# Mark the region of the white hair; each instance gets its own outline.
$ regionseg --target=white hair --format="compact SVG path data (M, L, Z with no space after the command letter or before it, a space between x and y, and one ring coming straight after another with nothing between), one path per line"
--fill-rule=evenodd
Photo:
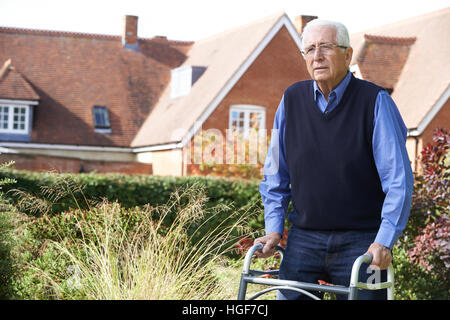
M333 27L336 31L336 40L337 44L341 46L350 47L350 43L349 34L347 28L343 24L339 22L320 19L315 19L309 22L308 22L303 30L301 37L301 44L303 49L303 40L305 35L308 31L314 27L322 26Z

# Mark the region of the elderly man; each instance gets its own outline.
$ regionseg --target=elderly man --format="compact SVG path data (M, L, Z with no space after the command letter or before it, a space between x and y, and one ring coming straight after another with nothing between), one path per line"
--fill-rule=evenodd
M295 83L285 90L275 116L274 131L264 167L264 179L259 186L265 209L266 235L255 240L255 243L264 243L264 249L258 256L265 257L272 255L283 234L285 215L291 199L293 208L288 217L291 227L288 234L286 250L280 269L280 279L285 279L316 283L319 279L338 285L349 286L352 263L357 257L365 253L373 255L372 268L363 270L362 281L372 281L377 278L373 272L386 269L392 260L391 250L406 224L409 214L413 181L413 176L405 145L407 130L395 104L387 92L375 84L357 79L348 71L353 51L350 45L347 29L340 23L315 19L306 25L302 36L302 52L309 73L312 79ZM385 299L387 290L363 291L358 294L360 299ZM306 299L303 295L294 291L279 290L278 299Z

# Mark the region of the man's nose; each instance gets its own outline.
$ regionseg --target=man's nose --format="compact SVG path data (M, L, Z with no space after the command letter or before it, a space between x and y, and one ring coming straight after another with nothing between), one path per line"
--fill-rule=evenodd
M320 47L317 47L315 51L314 49L314 57L313 55L314 60L321 60L323 57L323 55L320 49Z

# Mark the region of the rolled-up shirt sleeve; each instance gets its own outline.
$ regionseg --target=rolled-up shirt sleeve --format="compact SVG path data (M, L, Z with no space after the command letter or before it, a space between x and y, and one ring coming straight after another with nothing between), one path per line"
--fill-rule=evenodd
M285 217L291 198L290 178L288 172L285 153L284 142L285 125L284 108L284 99L282 98L275 115L274 123L271 135L271 139L264 165L264 178L260 184L259 188L264 206L265 230L267 234L271 232L277 232L283 235Z
M411 204L413 184L413 175L410 162L405 145L407 134L407 129L397 108L391 97L384 91L380 91L377 97L375 108L374 126L373 135L373 153L375 162L382 186L383 191L386 195L383 205L381 215L381 224L375 240L376 242L392 249L395 243L404 229L408 220Z

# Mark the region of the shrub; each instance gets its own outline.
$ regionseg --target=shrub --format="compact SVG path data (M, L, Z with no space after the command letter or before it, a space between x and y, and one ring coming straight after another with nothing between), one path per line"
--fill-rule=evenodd
M104 199L110 202L118 201L124 209L138 208L146 205L157 206L168 202L174 191L197 184L203 186L209 200L206 206L211 207L219 205L225 205L229 208L216 216L216 220L210 222L208 227L212 227L229 216L238 209L251 207L262 212L263 208L258 189L259 183L255 181L247 181L239 179L233 179L206 177L170 177L148 176L144 175L132 176L121 174L72 174L42 173L13 170L0 170L0 177L17 179L16 186L6 188L8 198L19 207L22 212L38 217L45 215L53 215L76 208L86 209L93 203L100 202ZM262 231L264 223L263 213L253 217L248 223L253 230ZM173 221L176 215L176 209L168 216L168 222Z
M446 128L439 128L434 131L433 143L426 146L422 151L420 157L423 173L416 175L410 217L406 228L397 246L402 258L405 264L405 269L401 269L405 276L404 280L413 287L417 288L416 297L427 299L448 299L450 289L448 281L450 274L449 270L450 264L450 241L449 237L450 225L448 214L450 210L450 168L449 164L450 136ZM406 260L410 265L409 275L406 271ZM409 296L407 289L405 288L405 297ZM413 280L417 282L413 285Z
M408 257L408 253L404 246L400 245L396 245L393 250L393 264L395 275L395 299L400 300L449 300L449 295L448 284L440 277L424 269L420 264L412 263Z
M148 210L162 206L171 201L177 205L167 206L159 232L162 236L178 218L180 211L190 203L189 197L176 197L177 191L197 184L201 185L208 201L202 204L207 212L217 212L201 223L193 220L186 230L186 236L194 243L201 240L206 231L212 229L226 219L232 226L237 220L236 212L243 213L250 208L255 212L247 221L252 230L262 232L264 228L263 208L258 189L259 182L207 177L178 177L132 176L117 174L82 174L78 175L47 173L36 173L1 168L0 179L14 179L18 182L13 186L9 184L2 185L8 199L27 212L28 216L19 214L14 208L5 206L8 216L0 215L0 254L2 261L0 267L11 275L22 275L13 282L3 278L1 285L12 284L17 298L44 298L67 295L73 298L77 296L70 288L73 271L70 267L74 265L71 255L84 263L87 254L74 255L82 239L97 239L89 227L96 226L97 232L105 233L101 209L93 205L94 202L107 203L121 202L113 208L120 218L110 231L122 234L133 233L147 218ZM449 265L448 213L450 209L450 171L448 158L450 137L445 129L437 129L433 138L433 142L422 151L423 174L416 177L410 218L406 229L394 249L394 266L396 273L396 297L403 299L448 299L448 269ZM250 245L252 237L257 236L249 231L248 238L240 243L241 254ZM14 257L20 270L12 270L7 257ZM19 226L12 232L8 229L13 224ZM63 247L74 251L64 252Z
M13 266L11 262L11 251L14 246L12 231L13 229L13 224L9 217L0 214L0 299L4 299L7 298L11 289L11 279L13 272ZM2 189L6 186L16 183L15 179L3 178L0 181L0 212L6 210L12 210L14 209L5 197ZM10 162L1 164L0 169L6 169L12 166L15 162Z
M14 298L25 299L198 299L225 298L212 270L214 264L231 250L240 235L249 233L247 224L253 213L246 210L235 210L227 219L223 219L212 227L208 226L211 221L218 221L215 216L231 209L224 205L208 206L205 187L193 185L174 192L167 203L159 206L147 206L127 210L116 203L105 201L90 209L78 209L51 215L43 215L39 217L25 216L26 220L16 227L21 240L15 251L15 263L19 267L13 280ZM174 219L170 218L175 209L177 213Z
M433 134L433 143L425 146L421 152L420 161L423 174L417 174L415 178L415 183L412 201L410 219L408 223L408 232L415 236L421 227L425 224L434 220L442 214L450 212L450 167L449 163L450 139L450 135L446 128L437 128Z
M421 230L421 234L414 239L414 245L408 252L408 256L411 262L418 264L425 270L438 277L441 277L443 282L448 282L450 279L450 219L447 215L443 215L434 222L429 224Z
M148 204L155 205L166 203L172 193L177 189L198 183L204 186L208 197L213 204L224 203L234 203L236 207L246 206L250 202L260 202L258 189L259 181L249 181L241 179L231 179L212 177L202 177L198 176L178 177L142 175L108 174L75 174L48 172L43 173L20 170L2 169L0 173L0 178L14 178L18 182L13 186L4 186L8 196L17 203L22 194L16 190L23 191L52 203L49 213L61 212L71 207L76 208L84 202L83 195L88 199L100 200L104 198L111 202L118 201L126 208Z

